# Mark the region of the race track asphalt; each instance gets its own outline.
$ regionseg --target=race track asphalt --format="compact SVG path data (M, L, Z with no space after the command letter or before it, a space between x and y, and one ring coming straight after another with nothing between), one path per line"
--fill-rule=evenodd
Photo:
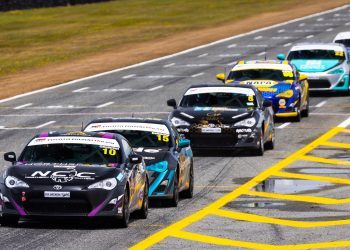
M172 98L179 99L189 85L199 83L218 83L214 76L228 68L228 64L240 59L274 59L278 53L286 53L292 44L299 42L331 42L336 33L350 29L350 6L345 6L328 12L245 34L208 46L138 66L79 81L42 92L0 102L0 153L14 151L18 154L33 135L41 131L58 130L80 130L82 125L95 118L133 116L166 118L170 108L166 106L166 100ZM132 220L128 229L119 229L104 221L91 221L72 219L41 221L21 221L17 228L0 227L0 249L126 249L167 226L186 217L211 204L224 195L229 193L270 167L302 148L350 117L350 107L349 96L328 95L311 96L311 115L298 123L289 123L282 121L276 122L276 149L266 152L262 158L239 154L231 156L216 155L195 157L195 190L193 199L181 200L177 208L165 207L158 203L151 206L148 220ZM295 227L273 223L249 222L243 215L235 220L216 216L208 216L186 227L187 232L235 240L242 242L254 242L273 245L290 245L320 242L346 241L349 237L350 224L304 228ZM349 204L321 204L304 202L273 197L261 197L244 194L225 205L226 210L298 221L344 220L349 217ZM335 198L348 198L350 188L345 184L336 183L336 179L330 182L294 179L288 176L268 177L269 181L260 184L255 190L267 190L273 193L288 193ZM310 161L303 161L288 165L289 173L296 173L324 175L345 179L350 177L350 171L346 167ZM170 236L153 246L154 249L224 249L224 244L214 240L211 244L185 239L196 235L183 235L178 237ZM339 159L346 161L350 159L349 149L340 149L324 145L311 153L326 159ZM350 143L349 134L342 132L336 138L339 142ZM238 244L229 246L235 248L255 246ZM1 168L4 169L5 163L1 158Z

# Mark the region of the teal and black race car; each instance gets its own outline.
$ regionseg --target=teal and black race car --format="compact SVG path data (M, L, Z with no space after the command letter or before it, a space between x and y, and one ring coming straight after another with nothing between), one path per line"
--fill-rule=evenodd
M92 121L85 127L84 131L100 131L117 133L123 135L131 144L135 152L141 155L145 161L150 183L149 190L149 197L152 199L160 199L167 200L171 206L177 206L180 192L186 198L191 198L193 195L194 175L193 166L193 155L189 140L181 138L170 122L164 120L158 119L126 118L101 118Z
M273 109L276 117L286 117L291 118L296 121L300 121L302 116L307 117L309 112L309 95L307 78L304 74L300 74L293 65L285 61L240 61L234 65L227 77L223 73L216 75L217 79L222 81L227 84L237 84L254 85L262 94L264 98L271 101L273 105Z
M349 75L349 58L347 50L343 44L331 43L315 43L313 44L301 44L293 46L289 52L286 59L297 68L298 71L306 75L309 83L310 91L316 92L342 92L348 95L350 94ZM285 57L283 54L279 54L277 58L284 61Z

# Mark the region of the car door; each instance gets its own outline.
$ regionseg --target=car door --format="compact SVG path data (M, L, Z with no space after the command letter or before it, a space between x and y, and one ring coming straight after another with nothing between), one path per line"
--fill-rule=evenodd
M299 89L300 93L300 101L301 99L300 108L302 108L306 105L308 91L307 90L308 87L307 80L300 80L300 73L296 70L294 69L295 80L296 88L297 89Z

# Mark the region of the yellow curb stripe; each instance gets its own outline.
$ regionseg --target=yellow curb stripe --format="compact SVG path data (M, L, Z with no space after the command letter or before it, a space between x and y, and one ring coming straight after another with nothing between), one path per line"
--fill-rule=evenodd
M261 243L249 242L228 239L226 238L221 238L213 236L204 235L190 232L181 231L179 232L175 232L170 236L186 240L215 245L234 247L241 247L253 249L267 249L290 250L307 249L322 248L346 247L350 246L350 241L337 241L329 242L313 243L294 245L280 245L280 246Z
M349 133L350 133L350 129L344 129L340 132Z
M275 173L279 171L300 158L302 156L308 153L316 148L321 143L330 139L343 130L343 128L335 127L324 134L312 142L266 170L262 172L244 184L240 186L236 189L220 198L202 209L174 223L143 240L131 247L132 250L137 249L146 249L158 243L173 234L179 232L186 227L200 220L212 212L220 208L229 202L244 194L259 183L263 181ZM327 198L318 198L322 200Z
M322 143L319 145L326 146L335 147L339 148L343 148L350 149L350 144L346 143L335 142L331 141L326 141Z
M212 212L212 214L218 216L228 218L235 220L248 221L248 222L259 223L274 224L292 227L305 228L322 227L331 226L346 225L350 224L350 219L343 220L329 221L318 221L314 222L304 221L298 221L282 219L264 216L258 215L239 212L233 211L223 210L221 209L216 211Z
M284 172L279 172L274 174L275 176L289 178L297 179L301 179L315 181L327 182L339 184L343 184L350 185L350 179L346 179L333 177L323 176L313 175L303 174Z
M306 202L310 203L328 205L341 204L350 203L350 198L340 199L329 198L323 197L309 196L301 195L283 194L275 193L263 192L251 191L247 191L245 194L252 196L262 197L265 198L269 198L285 200L293 201Z
M300 157L300 160L315 162L328 164L337 165L341 165L350 166L350 162L349 161L345 161L333 159L328 159L320 157L305 155Z

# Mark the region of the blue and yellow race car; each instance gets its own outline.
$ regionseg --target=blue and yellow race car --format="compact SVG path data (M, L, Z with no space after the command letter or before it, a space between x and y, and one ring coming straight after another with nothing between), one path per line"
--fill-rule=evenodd
M254 85L262 93L264 98L270 100L273 104L274 113L276 117L289 117L296 121L300 121L302 116L306 118L309 114L309 88L306 76L298 72L294 66L287 61L240 61L235 65L227 76L223 73L216 75L217 79L222 81L227 84L245 84Z

